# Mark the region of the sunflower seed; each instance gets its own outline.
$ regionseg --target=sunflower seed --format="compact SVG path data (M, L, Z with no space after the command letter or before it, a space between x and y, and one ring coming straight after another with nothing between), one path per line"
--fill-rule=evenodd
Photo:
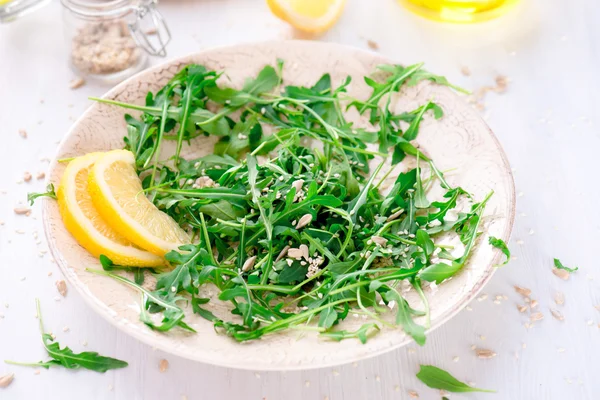
M387 222L397 219L404 211L404 209L400 209L400 210L394 213L387 218Z
M313 218L311 214L306 214L301 217L296 226L297 231L298 230L309 224L312 220L312 218Z
M31 209L27 207L21 206L19 207L15 207L14 209L14 213L18 215L24 215L29 216L31 213Z
M242 271L245 272L249 271L250 270L253 268L257 258L257 256L252 256L245 260L245 261L242 267Z
M58 291L61 295L63 297L65 297L67 293L67 286L65 281L63 280L59 280L55 282L55 285Z
M279 254L276 259L275 262L277 262L284 258L288 251L288 249L291 247L288 245L286 245Z
M475 352L478 358L485 359L490 359L496 356L498 354L497 353L491 350L485 349L475 349Z
M562 269L555 268L554 267L552 271L554 275L565 281L569 279L570 275L571 274L567 271Z
M514 287L515 291L525 297L529 297L531 294L532 293L530 289L520 287L516 285Z
M298 259L302 258L303 255L302 250L301 250L297 248L289 248L287 252L287 255L292 258Z
M533 322L542 320L544 317L544 316L541 312L537 312L530 315L530 321Z
M565 320L564 319L564 317L560 311L554 309L550 309L550 311L553 317L558 320L561 321Z
M5 388L9 386L12 382L14 378L14 373L10 373L2 376L0 376L0 388Z
M563 305L565 302L565 298L564 293L560 292L556 292L554 298L555 303L558 305Z
M388 240L382 237L378 236L372 236L371 239L374 243L378 245L383 247L387 245Z
M164 359L161 359L159 363L159 370L160 372L164 372L168 369L169 365L169 364L168 360Z
M302 254L302 256L304 259L308 261L309 259L309 249L307 245L303 244L302 243L299 248Z
M527 305L517 305L517 308L520 313L525 313L523 312L527 311L528 307Z

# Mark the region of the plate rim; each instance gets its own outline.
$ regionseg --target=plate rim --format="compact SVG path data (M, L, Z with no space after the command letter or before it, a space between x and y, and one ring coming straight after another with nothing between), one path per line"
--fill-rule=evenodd
M88 305L101 317L119 330L145 344L171 354L196 362L226 368L251 371L290 371L309 370L337 366L373 358L400 348L414 341L410 336L399 342L378 349L368 354L361 353L342 361L333 361L320 360L319 365L305 364L286 364L284 368L277 366L273 368L263 365L252 367L246 364L240 365L225 361L230 359L208 360L196 355L200 353L188 353L180 348L167 345L164 341L158 340L138 329L131 328L128 323L121 322L107 311L107 306L91 293L85 284L77 278L63 259L60 252L52 239L49 213L49 199L45 198L42 207L42 217L44 233L52 256L64 276ZM342 49L366 55L370 57L376 56L393 64L394 59L371 51L348 45L329 42L318 42L307 40L270 40L208 47L202 50L168 60L139 72L106 91L100 98L111 97L118 93L141 75L153 73L177 63L184 63L196 56L221 50L246 49L258 46L262 47L277 46L283 44ZM492 140L502 162L502 166L508 180L507 204L508 208L507 223L501 238L507 243L512 235L516 213L516 200L514 176L507 156L499 140L479 113L476 113L477 117L485 126L485 130ZM427 336L454 317L474 299L489 282L498 268L494 267L502 256L500 249L494 249L494 254L486 268L486 273L468 293L448 311L441 315L426 331ZM59 163L58 158L65 141L70 137L77 126L90 114L97 103L93 103L73 123L61 140L48 168L48 177L46 184L50 183L51 173ZM466 103L461 97L456 95L456 101L467 107Z

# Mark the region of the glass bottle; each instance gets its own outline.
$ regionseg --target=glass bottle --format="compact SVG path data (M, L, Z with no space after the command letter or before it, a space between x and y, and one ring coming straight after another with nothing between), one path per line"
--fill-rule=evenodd
M428 18L440 21L458 23L468 23L486 21L502 15L515 6L519 0L399 0L400 3L404 5L410 10L418 14Z

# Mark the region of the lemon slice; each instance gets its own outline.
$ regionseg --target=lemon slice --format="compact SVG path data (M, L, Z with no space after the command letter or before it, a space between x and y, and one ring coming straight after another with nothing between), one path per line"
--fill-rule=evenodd
M57 192L57 196L60 213L66 228L72 234L79 244L97 258L102 254L110 258L116 265L135 266L159 266L165 264L164 260L157 256L134 246L131 242L119 234L106 223L94 207L91 196L88 191L88 177L90 169L96 161L102 157L104 153L91 153L85 156L74 159L68 165L62 177Z
M89 176L89 190L96 208L102 217L119 233L137 246L157 255L162 256L184 244L190 243L190 238L171 217L161 211L145 197L140 180L134 168L135 162L133 153L125 150L114 150L104 154L94 165Z
M331 27L339 18L343 9L346 0L267 0L267 3L274 15L287 22L296 28L305 32L314 33L322 33Z

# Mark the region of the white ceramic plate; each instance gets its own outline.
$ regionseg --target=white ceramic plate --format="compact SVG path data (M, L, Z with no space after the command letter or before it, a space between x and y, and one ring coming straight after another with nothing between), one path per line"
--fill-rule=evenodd
M221 366L259 370L290 370L322 367L351 362L395 349L411 341L400 329L385 329L363 345L356 340L334 342L322 339L311 333L300 335L298 331L266 337L257 341L240 344L224 335L216 334L211 324L188 311L187 322L199 332L193 335L177 328L165 334L152 331L138 320L140 295L131 289L109 278L90 274L84 268L99 268L99 262L78 245L64 227L55 201L45 200L43 205L45 233L53 256L70 283L93 309L121 330L152 346L183 357ZM433 98L444 110L445 116L439 121L428 118L422 122L418 141L422 149L434 159L441 170L454 169L447 177L451 184L463 186L481 200L492 189L495 193L487 205L485 230L466 268L451 280L442 284L435 294L427 291L431 308L431 331L448 320L473 299L491 277L500 258L500 252L487 244L487 236L491 235L508 240L514 220L515 209L514 186L511 171L500 144L478 113L447 88L433 84L427 81L404 91L392 107L396 112L411 110ZM353 97L366 98L371 91L362 80L379 64L391 62L376 54L338 45L315 42L288 41L234 46L209 50L187 57L174 60L142 72L117 86L106 94L106 98L142 104L148 91L157 91L183 66L190 63L202 64L211 69L225 70L232 86L241 86L245 78L254 76L266 64L274 65L277 58L285 59L284 78L286 84L311 85L325 72L331 73L334 84L338 84L348 75L353 76L349 92ZM50 168L50 181L56 184L65 167L55 159L82 155L90 152L122 148L126 127L123 117L125 109L95 103L87 110L66 135ZM203 154L211 152L213 139L195 139L188 153ZM341 328L353 330L364 323L363 319L349 317ZM419 301L408 292L408 301L416 305Z

